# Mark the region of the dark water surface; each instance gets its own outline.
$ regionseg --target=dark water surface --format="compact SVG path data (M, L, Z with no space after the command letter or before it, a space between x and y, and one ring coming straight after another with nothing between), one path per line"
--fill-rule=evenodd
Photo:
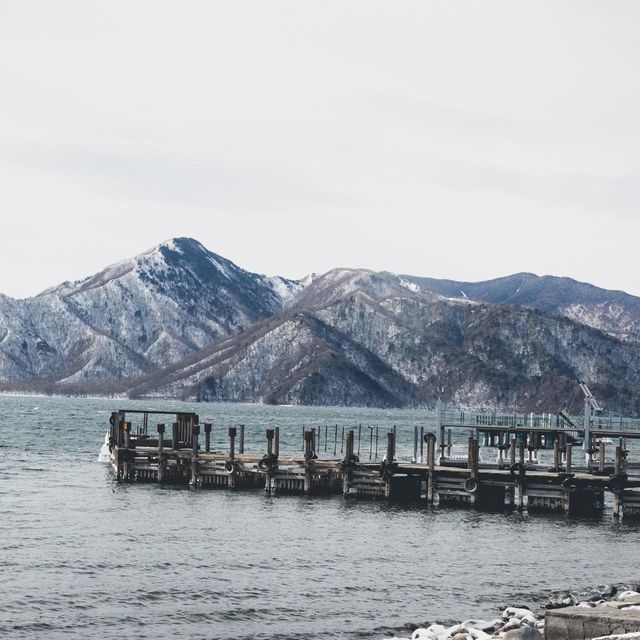
M425 424L432 416L422 412L234 405L210 405L157 402L132 403L116 400L0 396L0 638L270 638L274 639L383 638L383 627L399 626L406 622L451 621L492 614L499 603L534 602L551 589L640 579L639 524L612 521L608 515L592 520L577 520L562 516L477 513L463 510L396 506L380 502L353 502L339 498L266 497L262 492L209 491L116 484L107 465L96 462L110 411L121 407L182 408L200 413L201 421L214 421L214 440L220 448L224 442L222 426L247 424L247 449L263 451L264 426L281 425L283 450L299 450L301 425L363 426L361 457L368 457L368 425L386 428L396 423L405 443L398 450L409 452L413 424Z

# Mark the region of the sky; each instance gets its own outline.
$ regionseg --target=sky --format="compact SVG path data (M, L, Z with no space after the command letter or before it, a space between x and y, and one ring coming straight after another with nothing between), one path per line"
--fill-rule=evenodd
M62 281L80 279L175 236L193 236L211 250L254 272L297 278L339 267L359 267L475 282L520 271L567 276L640 295L637 265L640 252L640 3L574 1L338 1L334 2L109 0L0 0L0 292L15 297L28 297Z

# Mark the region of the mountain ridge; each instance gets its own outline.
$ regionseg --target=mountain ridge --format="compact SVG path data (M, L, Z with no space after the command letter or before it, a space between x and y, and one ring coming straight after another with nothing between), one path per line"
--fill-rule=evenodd
M110 391L142 398L147 395L213 400L388 406L418 406L432 404L441 388L450 402L541 408L546 403L557 403L578 377L587 378L604 399L640 413L636 387L640 387L640 298L618 291L609 291L568 278L521 273L476 283L436 279L362 269L338 268L300 280L250 273L191 238L174 238L84 279L54 286L31 298L19 300L0 295L0 389L36 388L54 392Z

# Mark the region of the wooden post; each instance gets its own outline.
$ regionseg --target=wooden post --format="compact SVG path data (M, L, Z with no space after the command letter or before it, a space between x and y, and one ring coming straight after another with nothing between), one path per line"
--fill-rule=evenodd
M275 433L273 428L267 428L266 430L267 446L267 454L270 458L273 454L273 442Z
M615 518L619 518L621 514L622 500L622 490L613 492L613 514ZM621 444L615 447L615 461L614 472L616 476L620 475L622 472L622 447Z
M129 452L131 422L123 422L123 445L125 452L125 458L123 466L123 475L125 480L129 480L131 473L129 458L130 453Z
M267 457L271 458L273 454L273 443L275 434L275 430L272 428L266 428L267 448ZM265 483L265 491L270 493L272 489L271 469L270 465L266 472Z
M369 426L370 433L369 454L369 461L373 460L372 459L373 451L373 426Z
M617 445L615 451L615 460L614 473L619 476L622 472L622 445Z
M559 443L557 439L553 441L553 469L557 472L559 468Z
M209 453L210 451L211 439L211 433L212 427L211 423L205 423L204 425L205 439L205 452Z
M335 458L337 455L337 440L338 426L336 423L335 427L334 438L334 450L333 454Z
M304 456L305 460L304 465L305 469L304 486L304 493L308 495L312 492L312 458L314 451L315 430L312 426L311 430L305 430L304 438L305 450L305 454Z
M510 442L509 451L509 458L510 464L511 466L515 464L516 460L516 440L515 438L511 438Z
M423 464L425 460L424 455L424 426L420 426L420 434L419 438L420 446L420 463Z
M354 452L354 431L350 429L347 433L346 443L345 462L350 463Z
M418 433L419 433L417 424L414 427L414 434L413 453L413 457L412 462L415 463L418 461Z
M378 444L379 432L379 428L380 427L376 426L375 431L375 445L374 460L378 460Z
M239 440L238 453L240 454L244 454L245 446L245 425L240 423L239 428Z
M275 427L274 432L274 454L277 458L279 456L280 442L280 427Z
M178 422L174 422L173 424L172 422L172 449L176 451L179 447L179 437L178 433L179 429L179 424Z
M324 450L326 453L327 449L328 433L328 426L329 425L325 424L324 443Z
M452 429L448 429L447 432L447 457L451 457L452 447Z
M566 448L566 465L565 463L567 473L571 473L572 471L572 449L573 445L569 443L567 443Z
M385 497L388 498L392 496L392 490L393 474L392 472L395 454L395 433L392 429L387 435L386 469L385 478Z
M599 470L602 474L603 473L605 468L605 443L601 440L599 444Z
M191 471L191 485L195 487L199 486L198 469L199 438L200 428L198 424L192 424L192 448Z
M229 456L228 460L233 464L235 459L235 440L237 433L236 427L228 427L229 443ZM236 485L236 480L235 463L233 469L228 478L228 487L233 489Z
M158 483L162 483L164 481L165 471L165 463L163 453L165 425L163 424L157 424L158 438L158 462L157 479Z
M434 475L435 459L436 439L435 435L430 433L428 436L427 447L427 461L428 471L427 494L427 503L432 505L434 498Z
M519 447L519 462L523 464L525 463L525 443L526 435L523 434L523 436L520 442Z

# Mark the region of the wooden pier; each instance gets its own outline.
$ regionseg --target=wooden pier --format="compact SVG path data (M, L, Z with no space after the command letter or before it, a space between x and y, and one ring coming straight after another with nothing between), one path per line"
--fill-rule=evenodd
M108 437L109 457L118 481L188 485L195 488L220 488L238 490L263 490L268 493L309 495L332 494L353 498L378 499L479 508L597 514L610 506L615 517L640 516L640 460L631 461L629 444L640 441L640 429L592 422L586 430L569 421L548 418L523 420L473 415L450 421L440 411L436 417L436 434L418 426L413 428L413 455L407 461L398 460L396 428L383 435L382 458L373 452L373 428L369 433L369 461L361 461L354 448L355 429L342 430L341 455L337 455L338 428L336 424L333 457L319 457L321 429L304 429L300 455L280 454L280 428L264 429L264 446L260 452L245 452L245 427L241 425L225 428L225 450L211 450L212 423L200 424L198 414L121 410L111 414ZM169 418L171 422L149 422L157 417ZM325 426L325 453L328 436Z

